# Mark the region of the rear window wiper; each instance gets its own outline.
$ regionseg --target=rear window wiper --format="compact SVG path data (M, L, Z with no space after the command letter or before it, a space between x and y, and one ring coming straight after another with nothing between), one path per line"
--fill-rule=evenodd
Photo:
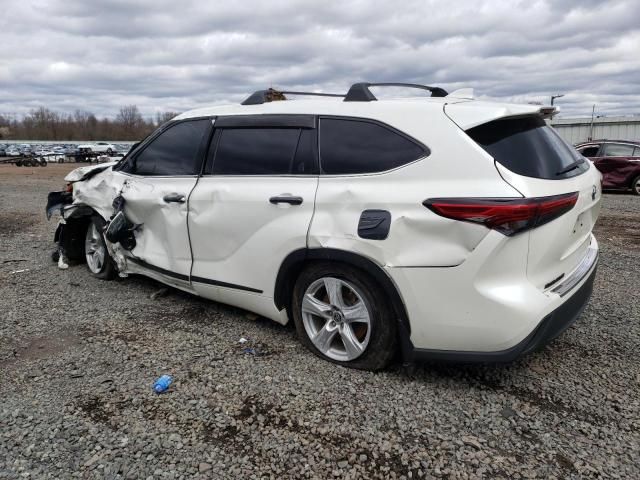
M575 169L580 165L584 163L586 161L583 159L578 159L559 171L554 175L558 176L567 173Z

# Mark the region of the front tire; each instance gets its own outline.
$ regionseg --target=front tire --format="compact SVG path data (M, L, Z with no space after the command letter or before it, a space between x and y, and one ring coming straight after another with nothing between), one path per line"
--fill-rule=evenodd
M299 276L294 288L292 304L292 312L298 336L303 344L319 357L347 367L368 370L379 370L387 366L395 355L397 338L396 321L384 291L365 272L347 265L335 263L319 263L308 266Z
M632 190L635 195L640 195L640 176L637 176L632 182L631 186Z
M104 237L103 231L106 223L100 216L93 216L88 225L85 240L85 257L88 269L97 278L107 280L113 279L116 274L116 270L115 265L109 254Z

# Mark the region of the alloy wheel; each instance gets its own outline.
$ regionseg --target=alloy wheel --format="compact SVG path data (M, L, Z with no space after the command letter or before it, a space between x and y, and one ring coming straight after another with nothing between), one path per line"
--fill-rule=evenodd
M88 267L91 272L98 275L102 270L105 261L106 249L97 226L92 221L88 227L85 242L85 254Z
M368 346L371 335L371 314L367 304L356 286L345 280L332 277L323 277L311 283L305 292L302 302L302 319L305 330L310 340L321 353L334 360L341 361L351 361L363 354Z

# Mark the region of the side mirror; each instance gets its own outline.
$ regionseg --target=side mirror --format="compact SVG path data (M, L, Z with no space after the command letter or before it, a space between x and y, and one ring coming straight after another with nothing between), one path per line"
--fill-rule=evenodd
M136 243L133 233L136 226L130 222L122 211L119 211L109 223L105 231L105 236L108 241L112 243L119 243L127 250L131 250L135 247Z

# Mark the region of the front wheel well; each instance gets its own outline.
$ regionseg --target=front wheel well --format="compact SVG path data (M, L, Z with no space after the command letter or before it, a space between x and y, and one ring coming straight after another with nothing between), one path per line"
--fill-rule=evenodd
M282 263L277 276L274 292L274 303L279 310L285 308L291 321L291 305L294 285L300 274L307 266L313 263L324 262L340 263L349 265L362 271L374 280L385 293L393 311L398 324L399 342L404 360L409 361L413 346L410 340L411 330L405 306L401 296L396 286L380 265L366 257L354 253L341 250L324 248L304 249L297 250L288 255Z
M99 214L89 206L80 205L66 219L59 232L56 233L59 246L69 260L80 262L85 262L85 238L88 226L91 221L92 216Z

